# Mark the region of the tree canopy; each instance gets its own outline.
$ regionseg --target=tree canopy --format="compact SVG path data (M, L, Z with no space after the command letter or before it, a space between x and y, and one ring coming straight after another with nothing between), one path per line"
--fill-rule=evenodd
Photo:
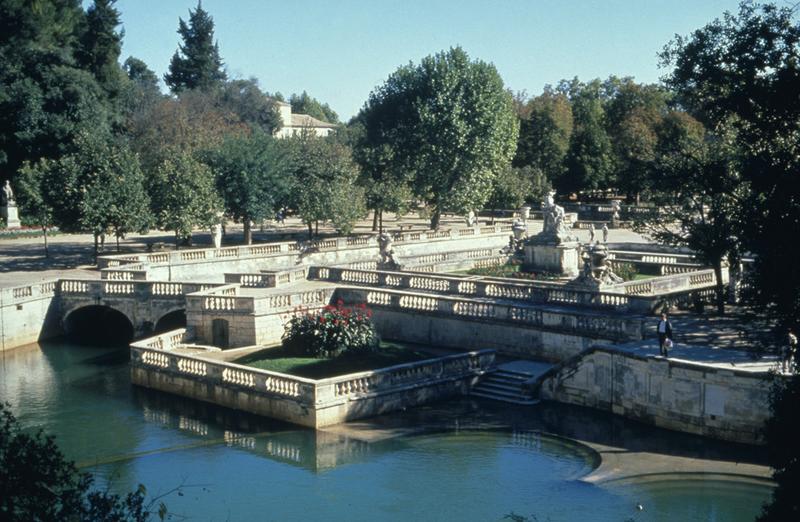
M198 6L190 12L188 23L180 18L178 32L181 37L182 42L170 61L169 72L163 77L166 83L174 93L194 89L209 90L220 86L227 78L219 52L218 43L214 41L214 23L212 17L202 7L198 1Z
M494 66L480 60L472 61L463 49L458 47L425 58L417 65L411 64L401 67L371 94L364 109L365 141L372 150L386 150L386 167L398 175L410 178L415 195L432 208L431 227L438 228L441 214L447 210L462 212L482 207L490 195L493 181L498 172L510 163L516 148L518 125L511 98Z

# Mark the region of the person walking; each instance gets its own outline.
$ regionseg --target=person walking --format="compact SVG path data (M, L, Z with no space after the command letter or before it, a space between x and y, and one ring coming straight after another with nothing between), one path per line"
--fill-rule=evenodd
M609 230L607 226L608 225L604 223L602 229L603 239L603 243L607 243Z
M666 312L662 312L660 320L657 327L657 332L659 341L660 355L667 357L668 356L668 352L672 345L672 340L673 334L672 327Z
M785 344L782 351L782 369L784 373L789 373L793 372L794 360L796 354L798 341L797 337L791 329L788 329Z
M590 222L589 229L589 244L594 243L595 239L595 229L594 225Z

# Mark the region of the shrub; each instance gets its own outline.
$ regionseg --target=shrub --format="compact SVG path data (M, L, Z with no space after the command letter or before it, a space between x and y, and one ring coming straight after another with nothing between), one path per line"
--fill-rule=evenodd
M629 281L634 280L639 272L637 268L634 264L630 263L622 262L617 262L619 263L614 263L613 268L614 273L620 277L625 281Z
M296 316L289 321L282 339L283 348L291 355L321 358L331 358L347 353L354 353L377 350L379 344L379 337L371 321L371 311L367 309L365 304L356 305L352 308L346 308L340 299L335 306L329 305L319 311Z

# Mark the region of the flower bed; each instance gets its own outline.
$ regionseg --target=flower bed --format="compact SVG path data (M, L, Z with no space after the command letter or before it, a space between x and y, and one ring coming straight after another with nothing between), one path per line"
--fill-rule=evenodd
M379 337L370 319L372 312L363 304L345 308L343 301L339 300L335 306L329 305L318 312L308 313L292 318L287 325L282 341L283 349L289 354L302 357L325 358L336 357L349 352L372 352L379 348Z

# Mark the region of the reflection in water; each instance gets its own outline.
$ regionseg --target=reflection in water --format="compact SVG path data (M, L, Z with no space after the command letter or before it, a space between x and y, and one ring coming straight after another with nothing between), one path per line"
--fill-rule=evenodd
M356 427L319 432L130 385L127 350L80 347L59 342L1 354L0 396L9 402L23 425L52 432L67 455L119 490L131 489L142 481L153 495L184 485L185 494L165 499L171 510L197 520L499 520L512 511L538 520L661 521L751 520L770 490L761 484L711 480L679 481L640 481L601 488L577 480L597 465L597 455L586 447L543 432L627 447L657 443L679 455L696 453L699 439L674 435L589 411L546 404L524 411L482 406L467 400L431 405L376 419L369 434L385 434L368 443ZM725 458L743 447L704 443L708 458ZM644 512L634 509L639 501L645 506ZM500 430L510 424L517 429Z

